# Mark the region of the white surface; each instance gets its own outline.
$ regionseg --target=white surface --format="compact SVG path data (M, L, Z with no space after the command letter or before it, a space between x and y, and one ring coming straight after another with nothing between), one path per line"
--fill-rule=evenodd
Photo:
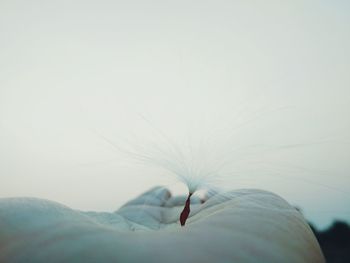
M238 190L212 196L203 205L194 199L190 216L185 227L181 227L178 220L184 202L179 202L180 197L171 197L169 191L163 188L155 188L129 202L114 213L80 212L51 201L29 198L8 198L0 199L0 262L7 262L177 262L324 262L323 256L315 237L300 213L281 198L271 193L259 190Z

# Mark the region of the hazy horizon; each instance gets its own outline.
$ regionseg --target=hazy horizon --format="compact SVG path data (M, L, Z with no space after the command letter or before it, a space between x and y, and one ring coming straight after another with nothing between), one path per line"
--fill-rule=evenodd
M133 144L145 153L154 151L154 147L166 147L164 135L190 153L190 159L202 169L208 169L224 156L228 156L233 165L227 167L218 184L228 189L245 188L259 188L275 192L292 204L301 208L306 217L318 227L325 227L336 218L350 222L350 148L350 4L345 1L266 1L262 2L246 1L74 1L0 1L0 197L29 196L50 199L77 209L103 211L116 209L125 202L153 186L165 184L175 188L180 185L163 170L150 165L135 165L102 137L127 147Z

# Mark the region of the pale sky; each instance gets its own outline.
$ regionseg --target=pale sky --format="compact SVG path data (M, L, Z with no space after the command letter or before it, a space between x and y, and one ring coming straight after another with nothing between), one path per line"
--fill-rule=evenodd
M103 211L115 210L126 201L155 185L166 184L176 188L177 183L165 171L151 165L138 165L101 137L105 137L119 145L131 144L144 148L142 153L153 152L155 145L164 145L164 134L183 148L188 142L196 148L193 162L205 168L211 165L211 160L205 162L203 151L218 159L229 154L232 164L225 170L233 173L221 176L220 183L229 189L244 188L259 188L273 191L302 209L307 218L323 228L336 219L350 220L350 117L350 5L348 1L104 1L0 1L0 197L31 196L55 200L76 209Z

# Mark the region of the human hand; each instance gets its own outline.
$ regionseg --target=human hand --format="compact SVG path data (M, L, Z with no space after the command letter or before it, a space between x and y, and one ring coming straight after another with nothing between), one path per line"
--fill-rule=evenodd
M202 204L198 198L192 197L191 212L184 228L180 226L179 217L187 197L172 197L168 189L156 187L129 202L114 213L80 212L51 201L29 198L8 198L0 199L0 262L177 262L324 262L323 255L311 230L300 213L281 198L271 193L259 190L238 190L212 195Z

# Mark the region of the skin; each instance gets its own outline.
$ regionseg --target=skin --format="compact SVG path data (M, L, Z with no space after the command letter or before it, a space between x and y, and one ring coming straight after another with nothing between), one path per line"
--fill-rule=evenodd
M187 197L172 197L167 189L157 187L130 201L114 213L81 212L51 201L29 198L10 198L0 199L0 262L175 262L320 262L325 262L319 246L311 230L300 213L281 198L274 194L259 190L237 190L212 196L202 204L193 195L191 199L191 210L185 225L181 227L179 217Z

